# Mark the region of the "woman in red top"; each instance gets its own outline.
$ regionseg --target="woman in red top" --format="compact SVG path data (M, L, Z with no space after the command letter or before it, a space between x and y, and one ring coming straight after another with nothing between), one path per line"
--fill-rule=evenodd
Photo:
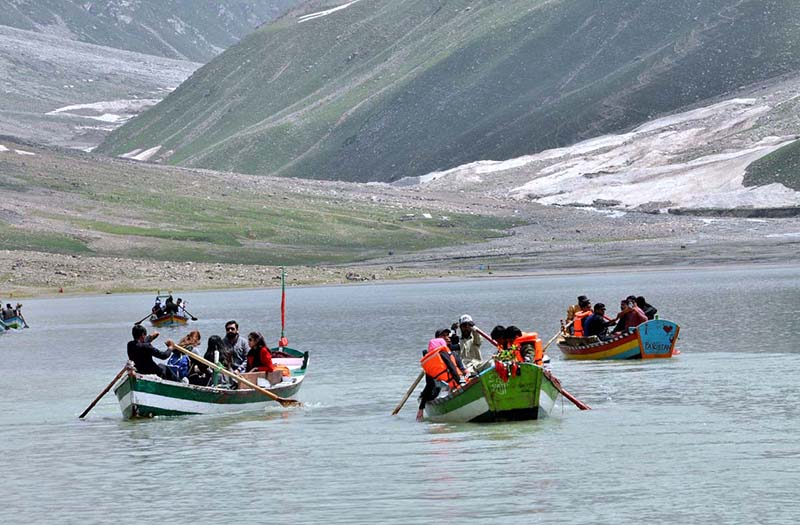
M264 338L260 332L251 332L248 336L248 342L250 349L247 355L247 369L250 371L262 371L271 372L275 370L272 360L272 356L270 351L265 342Z

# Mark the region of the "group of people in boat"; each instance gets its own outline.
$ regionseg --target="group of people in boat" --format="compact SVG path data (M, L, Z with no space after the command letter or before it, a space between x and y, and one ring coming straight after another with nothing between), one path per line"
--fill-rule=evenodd
M194 360L176 348L176 344L170 339L165 342L166 349L156 348L152 343L160 334L156 331L148 334L147 329L139 324L132 327L132 339L127 345L128 358L132 361L137 372L141 374L152 374L164 379L202 386L214 386L220 388L236 388L239 384L227 375ZM177 345L198 355L226 370L236 374L248 372L264 372L268 374L277 371L285 372L289 370L273 364L272 357L289 357L285 353L278 350L270 350L260 332L250 332L245 340L239 333L238 321L232 320L225 323L225 336L212 335L208 338L206 348L202 348L200 331L195 330L190 332L180 340ZM153 358L166 361L157 363Z
M8 320L16 318L21 317L22 304L17 302L16 307L12 307L12 303L7 303L5 308L0 308L0 317L4 320ZM2 306L1 302L0 306Z
M177 303L170 294L166 299L164 304L162 305L160 296L156 297L154 306L152 308L152 314L157 318L163 317L167 315L176 315L186 317L187 315L186 308L187 302L180 298L177 299Z
M648 303L643 296L630 295L620 301L620 310L613 319L606 315L606 306L602 303L597 303L593 305L586 295L580 295L576 304L572 305L567 309L566 324L564 328L564 333L579 337L590 337L595 336L601 341L607 341L617 336L629 333L632 329L649 320L657 318L657 309Z
M484 360L481 354L482 337L470 315L464 314L449 328L438 329L422 354L421 364L425 374L425 387L420 396L417 419L422 420L425 406L429 402L437 398L443 389L455 390L465 385L478 374L480 365ZM497 359L502 362L532 362L542 365L543 357L541 341L536 333L525 334L516 326L506 327L499 325L492 330L490 337L497 345Z

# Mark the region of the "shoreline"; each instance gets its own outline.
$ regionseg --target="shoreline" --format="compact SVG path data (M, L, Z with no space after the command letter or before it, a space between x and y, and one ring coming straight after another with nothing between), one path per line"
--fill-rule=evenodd
M377 284L417 284L474 280L498 280L593 274L597 275L606 274L688 271L707 271L711 270L730 271L758 268L769 270L782 269L800 269L800 263L761 261L718 263L708 261L689 262L633 266L619 264L600 267L583 268L578 266L563 268L503 268L503 264L487 265L487 269L460 270L439 268L423 263L416 265L387 269L384 265L342 266L286 267L286 286L293 288L356 286L365 286ZM132 277L123 284L116 281L108 281L101 277L86 276L71 287L33 286L15 286L10 289L0 289L0 300L69 298L92 297L103 295L129 295L146 293L158 290L165 291L180 290L182 294L211 291L275 289L280 286L280 267L262 266L252 266L249 273L268 274L279 274L258 282L245 282L238 272L232 280L222 279L200 285L194 278L170 280L167 286L155 286ZM218 268L240 270L240 265L211 264ZM125 259L128 264L148 264L153 262ZM5 258L0 255L0 263Z

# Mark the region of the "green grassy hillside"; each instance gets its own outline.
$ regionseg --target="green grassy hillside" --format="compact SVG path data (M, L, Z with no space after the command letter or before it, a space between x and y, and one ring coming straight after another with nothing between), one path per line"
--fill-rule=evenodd
M800 3L790 0L703 1L619 0L607 3L584 0L405 0L360 1L330 15L302 22L299 16L332 5L321 1L267 25L205 66L157 106L112 134L100 150L114 154L161 145L160 162L250 173L360 181L386 181L448 168L478 159L506 159L628 127L658 115L800 67L800 39L795 38Z
M745 186L759 186L774 183L779 183L796 191L800 191L800 141L795 141L762 158L748 166L743 182Z
M88 43L171 58L205 62L239 40L258 26L274 18L285 8L298 4L301 0L106 0L89 2L74 0L0 0L0 24L20 29L56 34Z
M301 181L193 171L146 165L76 153L62 153L4 142L0 154L0 241L2 249L113 256L175 261L195 261L279 265L354 262L385 255L390 251L400 254L503 236L517 221L477 214L454 213L422 202L405 206L389 198L393 188L319 186L317 181Z

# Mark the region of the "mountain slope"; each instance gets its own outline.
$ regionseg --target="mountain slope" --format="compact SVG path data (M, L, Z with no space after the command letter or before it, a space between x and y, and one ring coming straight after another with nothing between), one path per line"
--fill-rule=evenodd
M198 63L174 60L73 41L56 36L0 26L0 134L45 143L85 149L96 146L108 132L144 108L155 104L199 67Z
M298 4L300 0L108 0L89 1L69 0L0 0L0 24L20 29L51 34L88 43L176 59L205 62L235 43L258 26L274 18L285 8Z
M115 154L161 146L159 162L252 173L365 181L386 181L435 171L482 159L507 159L633 126L655 116L800 67L800 40L795 39L794 20L800 19L800 4L789 0L693 1L623 0L612 2L570 1L412 0L364 0L342 4L343 9L314 16L332 4L319 1L269 24L203 67L163 102L112 134L100 149Z

